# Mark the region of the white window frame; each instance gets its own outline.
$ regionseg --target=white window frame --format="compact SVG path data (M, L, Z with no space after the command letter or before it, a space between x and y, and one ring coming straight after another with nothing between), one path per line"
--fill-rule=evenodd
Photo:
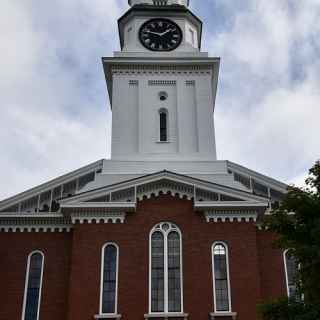
M26 305L27 301L27 297L29 281L29 277L30 267L31 257L35 254L40 254L42 257L42 264L40 280L39 292L38 305L37 316L37 320L39 320L40 309L42 292L43 277L44 269L45 256L43 252L39 250L34 250L36 251L33 251L28 255L27 262L26 274L25 283L24 295L23 302L22 316L22 320L25 320Z
M212 246L211 249L212 263L212 267L213 287L214 313L217 314L222 314L231 313L232 311L231 287L230 278L229 257L229 249L227 244L223 241L215 241ZM215 274L214 269L215 271L214 258L214 250L215 246L219 245L219 244L224 246L224 247L226 251L226 263L227 273L228 295L229 309L225 311L217 311L216 293L215 282Z
M170 142L169 129L169 112L167 108L163 107L161 107L158 111L157 123L158 129L158 142L161 143L168 143ZM162 113L166 114L166 138L168 138L164 141L161 141L161 115Z
M291 298L290 295L289 283L288 274L287 259L286 257L289 252L292 249L286 249L283 253L283 257L285 273L286 288L287 292L287 297L290 298ZM298 264L297 267L298 268L299 268Z
M110 242L104 244L102 248L101 261L100 285L100 298L99 313L99 317L108 316L112 316L116 318L118 315L118 288L119 268L119 247L116 243ZM117 252L116 265L117 263L116 270L116 275L115 304L115 312L113 313L104 313L102 312L103 306L103 295L104 265L104 260L105 250L108 246L113 246L116 248Z
M182 234L179 228L174 224L170 222L161 222L152 228L149 235L149 315L159 315L160 317L164 315L184 315L183 290L183 268L182 245ZM172 232L178 232L180 239L180 279L181 301L181 312L169 312L168 309L168 244L168 235ZM154 232L162 232L164 239L164 312L152 312L152 268L152 244L151 239ZM157 230L157 226L161 225L167 224L170 226L174 226L175 229L170 228L166 233L161 228Z

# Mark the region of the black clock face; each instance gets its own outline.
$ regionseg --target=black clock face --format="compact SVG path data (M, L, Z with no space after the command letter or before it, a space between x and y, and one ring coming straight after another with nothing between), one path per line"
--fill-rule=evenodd
M171 51L177 48L181 44L182 40L182 32L180 28L177 24L172 21L167 19L158 18L150 20L143 24L140 30L139 35L141 43L148 49L154 51Z

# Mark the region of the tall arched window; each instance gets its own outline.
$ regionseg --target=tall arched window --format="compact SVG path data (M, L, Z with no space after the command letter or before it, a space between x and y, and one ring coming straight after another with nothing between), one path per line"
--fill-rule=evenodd
M160 109L159 113L160 127L160 142L167 142L168 140L168 111L165 109Z
M23 311L22 320L38 320L39 318L40 308L41 294L43 273L44 257L43 253L39 251L34 251L28 256L26 276L25 290L24 297L23 307Z
M117 315L117 302L118 280L118 275L119 253L119 249L117 245L113 243L108 243L103 246L102 253L101 276L101 286L100 309L100 315Z
M230 290L229 267L228 248L226 244L222 242L217 242L213 244L212 249L213 275L213 280L214 302L214 309L216 313L223 312L231 312L231 297Z
M164 222L159 224L153 228L150 234L150 283L149 306L150 313L183 313L183 298L182 294L183 290L182 285L182 259L181 254L182 250L181 237L181 233L177 226L171 223Z
M298 296L297 289L296 281L297 279L298 266L296 258L291 254L290 255L290 250L286 250L284 253L284 263L286 280L287 294L289 298L295 298Z

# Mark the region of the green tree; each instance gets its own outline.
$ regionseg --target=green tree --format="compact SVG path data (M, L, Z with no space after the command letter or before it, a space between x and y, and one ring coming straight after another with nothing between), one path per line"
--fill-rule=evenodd
M265 217L264 226L278 235L277 246L283 249L290 249L290 253L294 256L299 266L298 274L296 278L299 295L303 299L291 299L285 298L258 306L264 320L320 320L320 161L317 161L315 165L311 168L309 177L306 181L307 188L302 189L295 187L289 187L287 195L279 209L273 211L272 215Z

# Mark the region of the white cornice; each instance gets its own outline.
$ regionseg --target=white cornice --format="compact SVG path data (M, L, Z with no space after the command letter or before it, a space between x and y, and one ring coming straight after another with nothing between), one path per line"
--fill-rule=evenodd
M1 226L0 224L0 232L7 232L5 233L12 232L29 232L27 233L36 232L36 233L43 232L59 233L66 232L70 232L73 228L73 226L69 225L63 225L65 226L57 225L23 225L19 226L15 225Z
M216 222L214 223L221 222L256 222L258 218L258 212L257 212L253 210L247 210L249 211L242 210L238 209L240 210L224 210L226 211L214 210L205 212L205 218L207 222Z
M102 213L94 212L92 213L72 213L71 216L71 220L73 224L84 224L86 223L91 224L93 223L98 224L102 223L105 224L110 223L114 224L119 223L123 224L125 222L126 214L125 212L114 212Z
M31 214L0 214L0 231L8 232L12 231L13 232L21 231L19 232L69 232L72 228L70 219L65 217L61 214L41 214L37 213Z
M94 209L97 208L102 208L108 211L112 212L119 211L134 212L136 208L136 203L134 202L120 202L122 203L114 202L77 202L79 203L69 204L65 204L61 205L61 208L70 209L74 209L85 208L83 209L90 208Z
M269 205L269 203L267 202L259 202L239 201L221 201L209 202L205 201L207 202L195 202L194 207L199 211L206 211L208 210L217 208L222 209L226 209L226 210L230 209L234 209L236 208L240 210L244 210L247 208L262 208L266 209Z

